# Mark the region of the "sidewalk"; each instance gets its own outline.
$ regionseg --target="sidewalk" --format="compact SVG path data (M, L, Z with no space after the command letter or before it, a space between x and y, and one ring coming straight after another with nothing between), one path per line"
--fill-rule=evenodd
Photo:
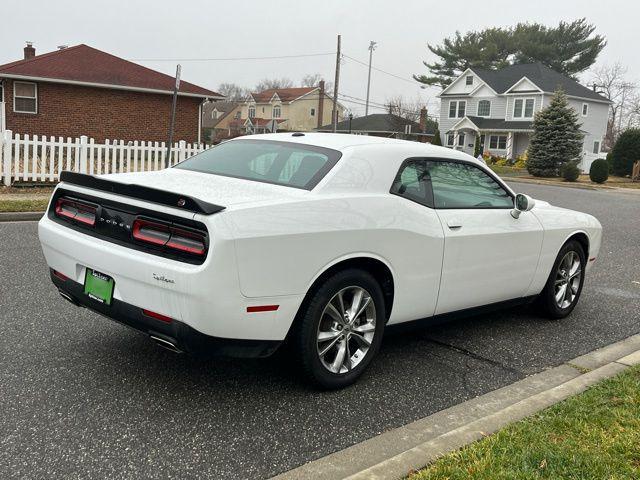
M421 468L443 455L495 432L510 423L522 419L583 391L600 381L612 377L633 365L640 364L640 334L573 359L561 365L531 376L515 383L390 431L277 476L273 480L313 479L318 480L328 480L400 479Z

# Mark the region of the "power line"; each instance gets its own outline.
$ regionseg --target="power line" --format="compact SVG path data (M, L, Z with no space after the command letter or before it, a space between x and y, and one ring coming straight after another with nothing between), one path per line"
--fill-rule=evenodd
M420 84L415 79L411 79L397 75L393 73L377 68L372 66L371 69L375 70L395 78L415 85ZM370 68L368 64L348 55L343 53L343 56L347 58L368 68Z
M318 53L302 54L290 55L268 56L244 57L205 58L151 58L129 59L130 61L149 62L186 62L209 61L233 61L256 60L285 59L292 58L313 57L335 55L334 51L329 53Z

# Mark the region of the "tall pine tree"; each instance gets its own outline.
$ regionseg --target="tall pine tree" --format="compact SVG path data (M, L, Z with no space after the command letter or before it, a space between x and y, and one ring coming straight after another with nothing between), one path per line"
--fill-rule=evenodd
M527 170L534 176L547 177L558 176L561 168L565 163L573 161L580 162L584 135L580 129L577 112L569 105L564 91L556 91L551 100L550 105L537 113L533 123L533 132L528 150Z

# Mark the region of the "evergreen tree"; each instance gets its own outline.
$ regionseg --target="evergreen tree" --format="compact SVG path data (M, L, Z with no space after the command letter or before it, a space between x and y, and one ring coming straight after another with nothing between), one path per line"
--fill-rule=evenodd
M552 98L549 106L537 113L533 123L533 132L528 150L527 169L531 175L545 177L558 176L560 170L565 163L580 161L582 151L583 137L578 120L578 116L574 109L569 106L566 95L561 91L557 91Z
M611 152L612 164L612 169L614 174L620 176L630 175L635 161L640 160L640 129L633 128L625 131L620 135Z
M434 133L434 137L432 143L431 141L432 145L441 146L442 144L440 131L437 127Z
M536 23L521 23L509 28L494 27L462 34L458 31L453 38L445 38L440 45L428 45L429 50L439 58L432 63L423 62L429 71L429 75L413 75L416 80L425 84L445 87L468 68L498 69L513 64L533 63L539 62L563 74L574 76L590 67L607 43L602 35L592 35L596 28L583 18L570 22L560 22L557 27L549 27Z

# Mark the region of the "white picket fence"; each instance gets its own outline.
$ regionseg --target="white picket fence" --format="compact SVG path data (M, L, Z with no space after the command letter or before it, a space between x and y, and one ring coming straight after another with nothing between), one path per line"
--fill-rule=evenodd
M0 171L3 184L9 186L16 182L38 183L43 182L57 182L61 171L65 170L89 174L99 174L133 172L157 170L165 168L166 152L167 148L165 142L157 142L108 140L103 144L96 143L85 136L73 139L72 138L20 135L7 130L0 134ZM173 165L210 147L203 144L191 144L181 141L173 145L169 165Z

